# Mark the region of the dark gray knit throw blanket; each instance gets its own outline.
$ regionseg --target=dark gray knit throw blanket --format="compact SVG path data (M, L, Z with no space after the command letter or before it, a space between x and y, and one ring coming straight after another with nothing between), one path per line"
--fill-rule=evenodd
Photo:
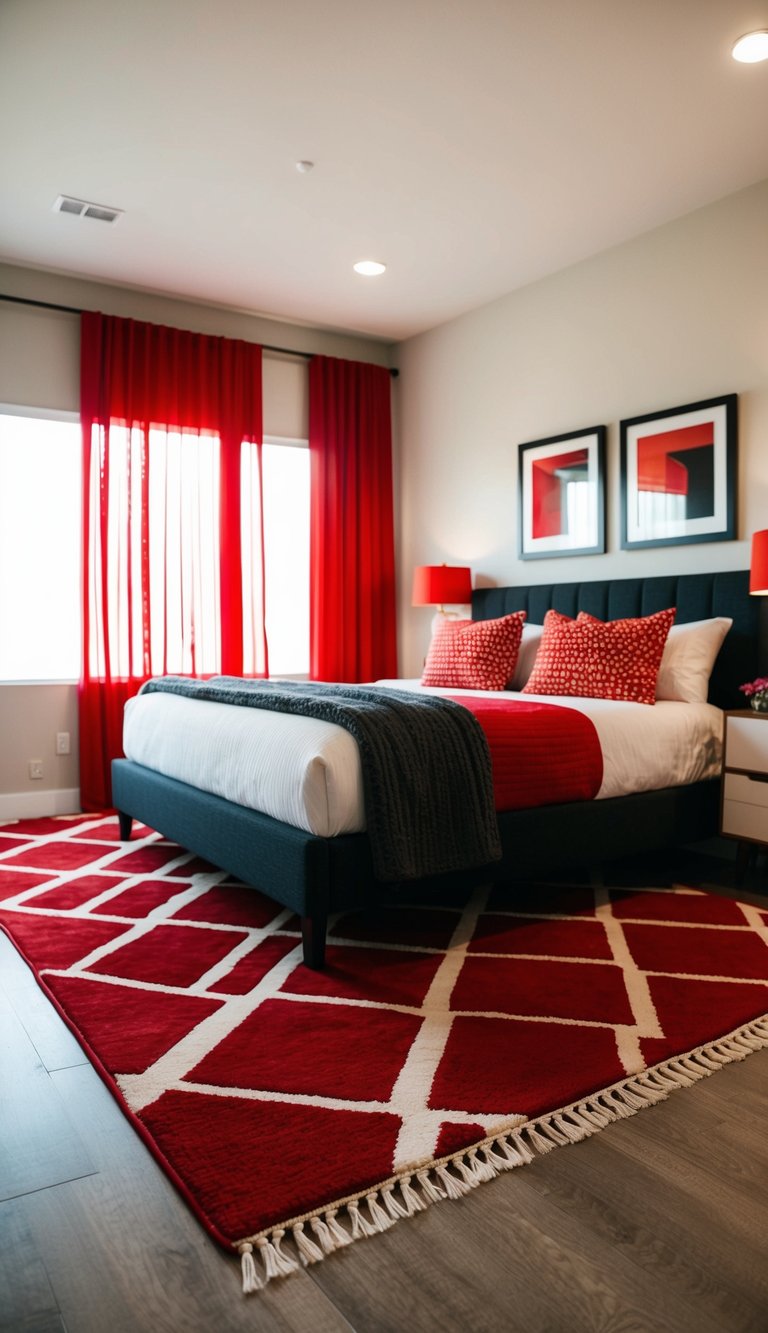
M474 715L451 699L366 686L264 681L222 676L205 681L172 676L149 679L140 692L164 691L203 700L310 716L340 725L352 734L360 750L367 826L376 878L387 883L482 866L500 860L501 848L494 806L491 760L486 738Z

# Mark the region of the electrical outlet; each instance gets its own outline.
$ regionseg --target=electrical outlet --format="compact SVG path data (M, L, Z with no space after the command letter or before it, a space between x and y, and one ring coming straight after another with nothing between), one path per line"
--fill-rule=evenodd
M56 754L61 756L70 754L70 732L58 732L56 736Z
M43 761L39 759L34 759L29 761L29 778L35 780L43 778Z

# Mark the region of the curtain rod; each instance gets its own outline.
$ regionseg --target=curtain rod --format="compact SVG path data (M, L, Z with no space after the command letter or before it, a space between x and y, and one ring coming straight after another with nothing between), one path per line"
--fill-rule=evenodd
M26 298L0 293L0 300L12 303L78 315L86 313L83 308L75 307L62 304ZM259 344L264 351L310 360L315 354L294 349L265 344ZM390 368L389 372L392 378L396 378L400 375L398 368Z

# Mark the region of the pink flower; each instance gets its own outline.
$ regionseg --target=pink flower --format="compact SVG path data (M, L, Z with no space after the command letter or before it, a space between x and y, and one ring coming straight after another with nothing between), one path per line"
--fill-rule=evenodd
M763 677L741 685L739 689L745 696L750 697L764 692L768 692L768 677Z

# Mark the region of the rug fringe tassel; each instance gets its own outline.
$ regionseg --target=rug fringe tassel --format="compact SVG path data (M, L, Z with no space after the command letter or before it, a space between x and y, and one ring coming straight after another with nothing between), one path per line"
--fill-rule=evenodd
M486 1147L484 1151L486 1158L495 1168L497 1172L505 1171L511 1169L516 1165L522 1165L522 1160L513 1161L511 1155L505 1152L504 1155L500 1155L493 1147Z
M363 1202L367 1202L370 1221L361 1213L357 1201L352 1201L346 1206L352 1221L352 1240L357 1239L363 1236L370 1236L382 1233L394 1225L395 1220L377 1203L377 1190L364 1197Z
M514 1165L523 1164L529 1164L535 1160L535 1155L528 1146L523 1138L521 1133L515 1132L509 1141L509 1145L513 1152L522 1160Z
M468 1194L477 1182L472 1182L470 1177L460 1179L449 1170L449 1166L457 1167L459 1163L451 1162L452 1163L435 1166L434 1170L442 1188L444 1197L458 1199Z
M324 1251L308 1237L304 1229L304 1224L300 1222L293 1226L292 1232L301 1263L305 1267L322 1260L324 1256Z
M334 1248L340 1248L352 1243L352 1236L345 1231L337 1219L337 1209L334 1208L327 1211L325 1215L325 1222L329 1233L334 1243Z
M387 1182L371 1191L288 1225L290 1229L277 1228L239 1243L236 1248L241 1257L242 1288L245 1295L262 1290L272 1278L288 1276L359 1240L385 1232L397 1222L447 1198L461 1199L482 1183L531 1162L555 1148L582 1141L611 1124L667 1099L672 1092L692 1084L768 1045L768 1015L724 1037L637 1074L580 1101L506 1131L478 1145ZM294 1254L282 1248L282 1240L291 1241ZM346 1212L347 1230L337 1214ZM261 1256L261 1265L256 1264L255 1251Z
M498 1173L485 1148L478 1150L471 1150L470 1157L475 1175L482 1182L486 1182L490 1180L495 1179ZM482 1157L479 1155L482 1151Z
M416 1179L421 1186L427 1203L433 1203L441 1201L447 1197L446 1193L431 1181L428 1170L423 1170L416 1173Z
M336 1250L337 1246L326 1223L320 1217L315 1217L311 1219L310 1224L320 1243L321 1248L324 1255L332 1253Z
M250 1294L255 1291L262 1290L265 1284L258 1275L253 1258L253 1246L249 1243L244 1243L239 1248L241 1256L242 1286L244 1294Z
M367 1197L368 1207L372 1223L380 1233L390 1229L394 1224L395 1220L389 1214L377 1201L377 1194L374 1192Z
M422 1197L412 1188L410 1176L400 1182L400 1188L404 1203L410 1215L423 1210L428 1206Z

